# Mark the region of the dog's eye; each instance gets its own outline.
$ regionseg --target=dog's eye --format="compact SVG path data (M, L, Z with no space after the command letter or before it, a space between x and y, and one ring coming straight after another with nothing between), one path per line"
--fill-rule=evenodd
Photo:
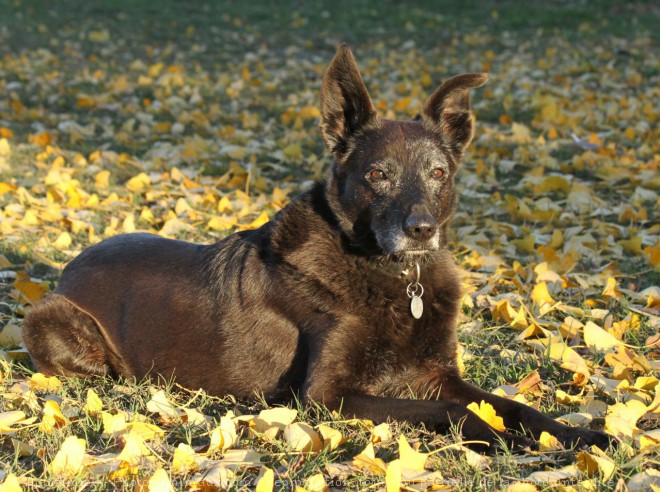
M444 171L438 167L431 172L431 177L435 179L439 179L443 177L444 175Z
M368 174L368 179L379 181L387 179L385 173L381 170L377 169L373 169Z

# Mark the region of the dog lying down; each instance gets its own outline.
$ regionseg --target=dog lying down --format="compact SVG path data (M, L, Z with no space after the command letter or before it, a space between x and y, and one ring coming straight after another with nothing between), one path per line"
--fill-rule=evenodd
M212 245L199 245L141 233L115 236L85 250L65 268L58 288L27 314L22 335L35 365L42 373L69 376L113 375L139 378L157 374L192 389L202 388L211 394L250 397L261 391L269 402L289 401L296 394L305 402L317 402L348 415L382 422L391 419L423 424L436 432L446 432L452 424L460 426L465 439L485 442L476 449L492 449L503 442L514 448L533 447L541 432L547 431L565 445L596 445L605 449L613 439L600 431L566 426L528 406L485 392L462 379L457 368L456 320L460 296L459 277L452 257L446 248L448 226L458 200L454 181L464 152L474 135L469 92L487 82L486 74L463 74L446 80L427 100L420 115L412 121L381 120L377 115L350 48L342 44L328 68L321 87L321 134L335 161L326 179L298 197L260 229L235 233ZM469 402L488 401L503 418L507 432L498 432L465 407ZM410 395L429 395L428 399L408 399Z

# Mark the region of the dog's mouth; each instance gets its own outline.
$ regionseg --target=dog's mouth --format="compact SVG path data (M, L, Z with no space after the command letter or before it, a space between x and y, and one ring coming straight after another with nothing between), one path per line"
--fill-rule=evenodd
M402 234L394 236L382 235L380 237L376 234L379 246L382 252L382 260L389 262L398 263L404 265L411 265L415 263L425 263L433 258L435 253L440 249L440 238L438 234L426 241L416 241L409 238Z
M377 242L384 255L400 257L414 257L428 254L438 250L441 242L440 233L438 232L428 240L416 240L409 237L402 231L390 231L378 232L375 233Z

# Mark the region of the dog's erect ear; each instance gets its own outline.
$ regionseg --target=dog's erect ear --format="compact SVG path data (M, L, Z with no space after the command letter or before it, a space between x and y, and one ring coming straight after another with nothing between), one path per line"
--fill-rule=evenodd
M469 144L473 137L474 131L474 123L470 108L469 89L481 87L488 80L489 74L477 73L475 74L466 74L455 76L445 81L429 98L425 104L422 113L422 119L426 127L433 132L440 133L445 140L450 146L454 152L461 154Z
M359 129L376 120L375 109L359 71L356 61L348 45L342 44L338 49L324 76L321 92L321 132L327 148L339 158L345 151L348 138Z

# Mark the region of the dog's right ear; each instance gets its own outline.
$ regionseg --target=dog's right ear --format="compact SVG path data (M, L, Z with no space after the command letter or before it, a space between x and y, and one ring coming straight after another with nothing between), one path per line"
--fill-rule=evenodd
M376 120L376 111L359 71L356 61L349 47L344 42L338 49L325 74L321 89L321 132L327 148L337 157L341 157L346 150L349 137L357 131Z

